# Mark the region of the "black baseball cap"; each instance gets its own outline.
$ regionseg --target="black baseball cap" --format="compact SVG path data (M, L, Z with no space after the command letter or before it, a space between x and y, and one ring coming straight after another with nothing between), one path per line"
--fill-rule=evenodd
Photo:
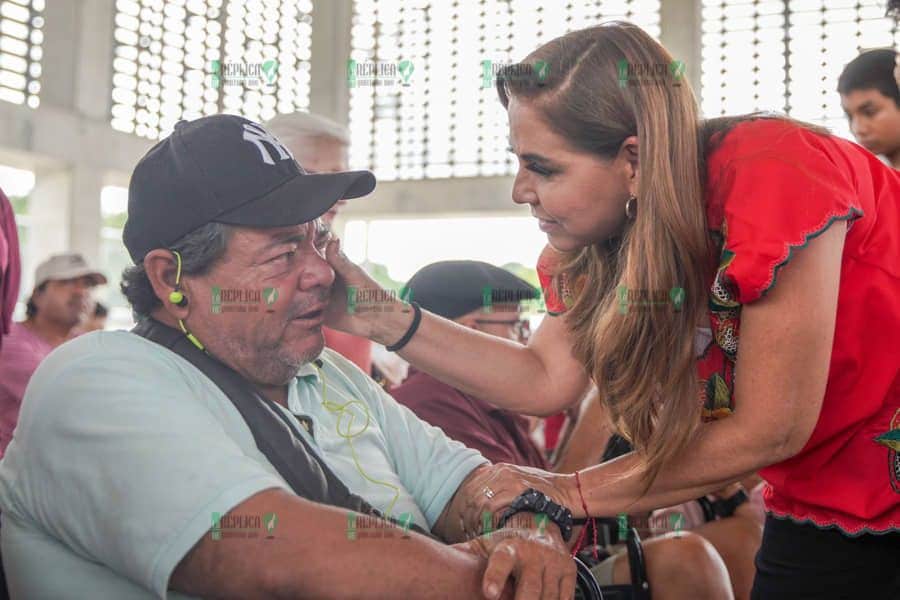
M137 265L151 249L168 247L186 234L210 222L256 227L276 227L300 224L313 220L325 213L339 200L368 195L375 187L375 176L369 171L309 174L295 160L289 150L259 124L239 116L220 114L177 123L171 135L157 143L136 165L129 184L127 221L123 233L123 242Z
M414 274L406 284L410 298L419 304L424 309L449 319L454 319L485 306L488 293L491 298L491 304L511 303L540 298L540 291L522 279L508 271L485 262L467 260L440 261L426 266Z

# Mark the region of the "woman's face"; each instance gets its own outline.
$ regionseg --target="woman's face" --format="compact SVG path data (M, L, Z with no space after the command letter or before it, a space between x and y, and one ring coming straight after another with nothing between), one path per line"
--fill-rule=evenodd
M637 179L637 138L628 138L616 157L609 160L573 148L563 137L552 131L544 121L540 112L529 103L512 97L508 105L511 151L519 158L519 166L512 192L512 200L519 204L529 204L533 216L539 220L539 227L547 234L550 245L559 251L570 251L614 237L620 233L626 220L625 205L630 195L635 192Z

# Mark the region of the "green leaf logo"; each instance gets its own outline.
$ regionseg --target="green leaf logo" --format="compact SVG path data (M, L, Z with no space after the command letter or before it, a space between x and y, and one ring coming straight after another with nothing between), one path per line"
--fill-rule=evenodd
M347 62L347 79L348 87L353 88L357 87L357 80L356 76L357 70L357 62L350 58Z
M357 540L356 532L357 534L356 521L356 513L348 512L347 515L347 540Z
M549 66L547 62L542 60L540 61L536 61L534 65L536 77L539 82L544 82L549 74Z
M263 516L263 522L265 526L267 533L267 537L273 537L273 533L276 525L277 525L277 515L274 513L268 513Z
M620 285L616 287L617 292L618 304L619 305L618 310L621 314L626 314L628 311L628 287L624 285Z
M221 84L221 62L218 60L214 60L209 62L209 67L207 71L211 76L211 85L213 89L218 89Z
M627 60L623 59L618 61L617 62L617 66L619 87L626 87L628 80L628 72L629 64Z
M412 519L412 514L408 512L404 512L399 515L398 520L403 530L403 535L408 538L408 534Z
M482 68L482 88L489 88L493 86L493 69L491 60L481 60Z
M669 296L676 312L679 312L681 309L685 299L685 292L683 288L679 287L674 287L670 289Z
M212 290L212 314L220 314L222 309L221 304L221 288L213 285Z
M625 540L628 536L628 517L626 513L622 513L617 516L618 522L618 536L620 540Z
M493 529L493 524L492 513L489 511L484 511L482 514L482 535L492 534Z
M221 513L214 512L211 514L212 518L211 536L213 540L220 540L222 536L221 535L221 528L220 523L221 517Z
M400 73L403 78L403 84L401 85L408 86L409 84L409 79L414 70L413 63L409 60L401 60L398 65L398 69Z
M677 532L681 531L684 527L684 517L683 513L673 513L669 515L670 526L670 530Z
M545 513L540 513L535 516L536 525L540 535L544 535L546 532L546 528L548 520L548 515Z
M680 60L674 60L669 64L669 69L675 81L675 85L679 85L684 75L685 71L685 63Z
M263 295L266 305L271 307L277 300L278 296L278 288L264 288Z
M483 312L488 313L492 313L492 287L487 286L482 289L483 307Z
M357 288L354 286L347 286L347 310L348 314L353 314L357 311L355 311L357 303L356 299L357 297Z
M268 85L273 85L277 76L278 64L277 60L268 60L263 62L261 67L266 77Z

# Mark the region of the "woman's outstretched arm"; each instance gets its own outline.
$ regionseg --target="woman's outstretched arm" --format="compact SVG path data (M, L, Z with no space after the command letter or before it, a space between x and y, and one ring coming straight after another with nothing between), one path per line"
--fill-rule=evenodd
M555 414L579 401L587 389L588 377L582 366L571 354L571 341L561 317L547 316L533 335L527 346L469 329L423 310L421 323L412 339L398 354L417 368L462 391L507 410L541 416ZM408 329L413 319L413 312L401 300L388 297L379 302L379 312L363 310L368 307L356 306L352 315L347 308L347 287L369 290L380 289L379 285L340 251L337 241L333 239L326 251L326 257L336 274L326 323L333 328L364 337L385 345L396 343Z
M742 307L740 348L737 359L735 389L736 412L727 418L701 426L699 433L686 449L666 464L645 495L639 457L632 453L580 472L580 481L590 516L613 516L620 513L640 512L684 502L714 491L731 482L746 477L764 467L790 458L806 445L818 420L826 389L835 328L841 260L846 226L839 222L795 252L790 262L777 272L777 282L765 297ZM584 515L574 476L504 465L481 484L493 491L491 499L481 498L469 509L476 514L501 511L523 490L534 486L567 505L578 516Z

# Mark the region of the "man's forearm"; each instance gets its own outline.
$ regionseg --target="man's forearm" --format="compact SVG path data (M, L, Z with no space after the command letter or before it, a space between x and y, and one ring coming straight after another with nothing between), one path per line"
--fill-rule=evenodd
M363 516L346 510L305 501L282 490L267 490L242 503L232 513L244 515L276 514L278 519L273 538L221 538L214 541L208 533L182 561L171 577L170 589L202 597L239 598L339 598L392 599L402 597L479 598L485 562L482 558L398 527L366 527Z
M476 522L470 518L465 522L464 517L467 513L466 509L469 504L473 494L483 493L478 487L478 481L493 467L489 463L473 469L460 485L457 490L440 515L432 529L432 533L449 543L454 543L465 541L472 534L480 533L481 522Z
M345 598L392 599L400 597L479 598L484 564L481 559L412 532L403 538L403 529L393 528L370 531L357 531L355 540L348 539L346 512L335 511L315 518L316 535L309 537L309 543L314 545L314 551L302 544L294 544L294 549L280 554L275 567L283 570L275 596L279 598ZM369 538L363 537L366 533L394 536Z

